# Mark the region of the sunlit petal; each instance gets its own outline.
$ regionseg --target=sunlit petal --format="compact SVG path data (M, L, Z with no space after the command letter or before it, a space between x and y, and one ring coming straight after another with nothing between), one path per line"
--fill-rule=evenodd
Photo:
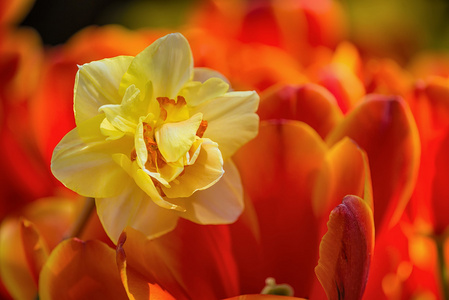
M170 34L156 41L134 58L129 67L120 84L120 89L122 94L130 84L135 84L138 89L142 90L147 81L151 81L153 85L155 97L166 97L174 99L181 88L193 75L193 60L189 45L186 39L180 34Z
M7 218L1 223L0 234L0 277L3 283L10 293L12 297L19 299L32 299L37 293L37 286L30 271L29 271L23 246L20 236L20 225L18 221L11 218Z
M219 72L208 68L201 67L198 67L194 68L194 75L193 79L194 81L198 81L203 83L209 79L212 78L218 78L220 79L229 85L230 83L228 79L223 75Z
M34 224L27 220L22 220L20 226L20 232L24 250L26 259L31 273L37 286L40 271L48 257L49 253L48 245L43 238Z
M321 241L320 248L320 257L318 265L315 269L316 274L329 299L339 299L343 294L345 298L352 299L362 299L364 291L368 278L369 269L374 248L374 225L372 212L367 203L362 199L356 196L348 196L343 199L342 204L336 207L331 213L328 224L328 231Z
M198 140L201 144L201 149L195 163L185 168L185 173L181 175L174 181L170 182L170 188L162 188L164 192L169 198L188 197L192 195L196 191L204 190L217 183L224 173L223 166L223 159L221 153L217 144L207 139Z
M122 78L133 58L129 56L118 56L120 57L110 58L93 62L80 66L75 81L74 107L76 120L77 124L98 115L98 110L102 105L109 104L120 104L121 98L118 93L119 84Z
M202 121L202 113L197 113L187 120L175 123L166 123L156 130L155 137L161 153L167 162L174 162L179 160L191 147L194 141L195 141L196 133Z
M188 106L193 107L199 105L204 102L209 100L223 95L227 92L229 88L229 84L219 78L213 77L208 79L204 82L194 81L190 82L180 91L180 95L182 95L186 100Z
M306 84L302 85L288 85L276 86L267 90L262 94L258 114L262 120L277 119L285 119L302 121L306 123L316 130L319 135L324 139L329 132L342 120L343 114L337 104L335 97L327 90L319 85L311 84Z
M49 258L44 266L40 275L39 286L39 296L43 299L100 299L104 297L108 299L126 299L126 293L120 279L115 260L115 251L105 244L95 240L85 242L78 239L70 239L62 242L53 250Z
M186 208L185 212L180 213L180 216L200 224L221 224L234 222L240 215L244 208L242 187L240 177L237 169L232 161L228 160L223 164L224 173L223 177L211 187L203 191L199 191L190 197L182 201Z
M376 226L380 228L383 224L391 227L399 218L409 200L417 178L420 155L420 144L415 122L408 106L401 98L388 96L370 95L357 107L347 115L345 119L329 134L326 140L329 145L333 145L346 136L354 140L360 147L366 151L368 157L373 187L375 218Z
M257 131L259 119L255 112L257 110L259 98L255 92L230 92L221 97L216 98L192 108L192 114L199 112L203 112L203 119L208 122L208 126L204 134L204 138L209 138L218 143L224 159L228 158L234 154L236 150L253 138L257 135ZM234 134L229 134L231 132Z
M329 214L332 209L338 205L343 197L349 194L364 197L366 179L365 174L370 171L365 169L363 150L358 147L356 143L347 138L345 138L336 144L326 153L326 157L323 165L316 180L313 197L314 212L318 215Z
M176 225L178 216L155 204L149 196L141 190L134 187L128 187L124 193L112 198L100 198L96 199L96 205L100 219L106 232L113 242L116 243L122 231L128 226L138 229L150 237L155 237L172 230ZM135 185L135 183L130 184Z
M113 161L110 151L115 151L119 152L127 146L123 147L123 141L118 140L114 141L106 141L102 135L94 135L81 139L77 129L72 129L61 141L55 149L53 154L51 167L53 174L67 186L81 195L89 197L108 197L116 195L122 192L131 178ZM88 169L89 176L85 176Z
M247 246L261 249L262 255L259 262L254 263L265 266L260 271L255 273L250 269L240 268L240 276L248 279L253 285L257 282L264 282L267 277L274 277L277 281L290 284L298 295L307 295L314 279L313 272L318 257L320 217L314 214L312 206L313 184L324 160L327 147L318 134L309 126L299 121L284 121L262 122L259 134L256 138L240 149L233 158L239 170L245 190L252 202L257 216L261 240ZM247 257L243 255L238 258L238 265L246 266ZM257 287L252 288L260 291L261 286ZM307 230L298 230L298 228L307 228ZM233 233L238 236L239 232ZM301 272L296 271L301 268Z
M227 226L210 226L198 225L181 219L175 230L165 235L153 240L146 239L141 233L131 228L125 230L126 240L123 244L123 249L126 254L127 266L132 268L144 277L149 282L157 282L172 295L177 299L220 299L238 294L238 279L236 275L236 268L231 249L231 241Z

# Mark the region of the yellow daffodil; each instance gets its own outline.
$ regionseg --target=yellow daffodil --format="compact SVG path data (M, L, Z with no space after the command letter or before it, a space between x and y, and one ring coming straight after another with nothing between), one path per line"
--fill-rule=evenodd
M52 159L52 173L69 188L86 197L94 197L101 222L111 239L115 242L124 228L130 226L141 231L149 237L156 237L173 229L179 216L201 224L229 223L235 221L243 209L242 189L238 172L230 158L237 149L255 136L258 130L258 117L255 112L258 106L259 98L255 92L230 92L228 84L220 74L211 70L193 67L193 60L188 41L179 33L160 38L135 57L123 56L96 61L80 66L75 80L74 97L75 118L77 127L68 133L55 148Z

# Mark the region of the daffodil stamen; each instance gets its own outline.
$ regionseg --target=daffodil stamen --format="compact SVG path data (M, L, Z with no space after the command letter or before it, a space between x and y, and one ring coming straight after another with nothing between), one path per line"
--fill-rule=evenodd
M202 120L200 125L196 133L196 137L197 136L200 138L202 138L204 134L205 130L206 131L208 124L207 120Z

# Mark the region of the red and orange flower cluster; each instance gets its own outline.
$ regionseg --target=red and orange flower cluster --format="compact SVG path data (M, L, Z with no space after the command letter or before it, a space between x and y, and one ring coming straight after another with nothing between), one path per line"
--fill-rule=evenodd
M104 231L96 213L88 214L82 231L78 231L84 199L68 190L52 176L50 166L53 149L65 134L76 126L73 111L73 88L77 66L95 60L122 55L135 55L158 38L172 31L146 29L131 31L118 26L89 27L76 34L64 45L44 49L35 31L14 26L28 3L13 0L0 5L0 167L0 292L3 297L19 299L109 299L277 299L276 296L258 295L262 291L272 293L293 292L290 296L315 299L449 299L449 280L447 275L449 212L449 69L449 62L440 56L430 55L413 58L407 68L390 59L361 55L356 46L345 40L346 25L342 8L335 1L280 1L208 0L201 3L180 31L189 42L196 67L206 67L224 74L234 90L255 90L260 94L258 136L242 147L232 158L240 173L244 194L245 209L235 223L226 225L200 225L180 218L175 230L151 240L139 231L128 226L114 245ZM288 286L276 285L268 277Z

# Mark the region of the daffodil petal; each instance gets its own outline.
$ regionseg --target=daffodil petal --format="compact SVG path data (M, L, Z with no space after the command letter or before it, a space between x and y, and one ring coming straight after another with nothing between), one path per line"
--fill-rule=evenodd
M223 160L217 144L207 139L202 139L201 149L198 157L195 163L185 168L185 173L170 183L170 188L161 187L168 198L188 197L192 195L195 191L207 189L217 182L222 176L224 172L223 167Z
M208 101L191 109L192 114L199 112L203 112L203 120L207 121L208 125L203 137L209 138L218 144L225 160L234 154L236 150L253 138L257 135L259 123L259 118L255 113L258 107L259 97L256 92L231 92L219 97Z
M194 73L193 80L195 81L199 81L203 83L209 79L212 78L218 78L222 80L229 85L230 85L230 83L228 79L223 75L219 72L208 68L202 67L197 67L195 68L194 69Z
M201 150L201 146L203 141L203 139L197 138L197 139L193 144L191 148L187 154L186 166L189 166L194 164L199 155Z
M131 177L133 176L133 169L132 162L129 157L121 153L116 153L112 155L111 154L112 159L120 166L121 166L126 173Z
M163 199L157 190L151 178L143 169L138 169L134 171L134 179L137 185L151 198L153 202L160 206L160 207L172 210L176 210L183 211L183 208L175 204L169 202Z
M84 135L82 140L76 127L66 135L55 148L52 159L51 169L55 177L68 187L82 196L91 197L99 197L101 198L114 196L121 193L131 178L112 160L111 151L131 151L121 140L107 141L101 135L93 134L89 136ZM99 132L99 123L97 129Z
M144 168L144 166L146 163L148 159L148 152L144 138L144 131L143 124L141 121L137 126L134 137L135 149L137 157L136 159L138 164L140 168Z
M168 97L171 99L175 99L179 91L182 87L193 75L193 60L191 51L188 43L184 36L178 33L174 33L159 39L152 44L136 56L130 65L120 84L120 90L122 95L127 87L132 84L136 84L137 88L142 90L149 79L153 84L155 97Z
M128 187L125 191L116 197L106 198L100 198L96 199L96 204L98 215L103 226L110 239L116 244L120 235L124 229L128 226L132 227L141 231L148 236L155 237L171 230L175 227L178 217L175 213L159 206L153 203L152 199L144 192L140 189L136 188L134 181Z
M137 163L133 163L128 156L118 153L112 155L113 160L119 165L126 171L128 175L134 178L135 174L139 168ZM165 186L169 186L169 183L164 179L163 175L166 175L164 174L162 175L156 172L151 172L145 169L141 169L149 176L150 176L158 181ZM150 178L146 178L146 180L148 179Z
M154 202L147 198L148 199L142 202L139 208L139 213L136 218L132 220L131 227L136 229L142 232L148 238L153 239L163 235L171 231L176 227L179 217L173 210L168 210L157 205Z
M161 153L167 162L176 162L188 152L196 138L196 133L200 125L203 118L201 113L197 113L187 120L175 123L167 123L156 129L155 136L159 149Z
M107 136L107 140L116 140L124 136L125 134L123 131L117 130L117 128L112 125L105 117L100 126L101 133L106 136Z
M210 78L203 83L196 81L191 81L180 91L180 95L184 97L188 106L194 107L206 101L223 95L229 90L229 86L226 82L219 78Z
M163 167L158 169L158 171L161 177L168 183L170 182L180 175L184 170L184 166L181 162L177 162L175 163L169 163L164 166ZM171 186L168 184L164 186Z
M121 233L131 222L133 218L137 215L139 208L144 197L148 197L143 191L135 187L135 183L132 181L124 191L124 192L115 197L105 198L98 198L95 200L97 213L105 231L111 240L116 244Z
M142 105L143 101L141 101L140 97L140 91L132 84L126 91L121 104L110 104L104 105L99 108L99 111L104 112L109 122L115 127L121 131L124 132L134 133L137 124L143 108Z
M121 80L134 57L128 56L120 56L118 57L105 59L85 64L80 67L75 79L74 96L74 105L76 124L80 123L98 115L98 110L102 105L109 104L120 104L121 98L118 93Z
M216 183L208 189L196 192L190 197L186 199L182 199L183 204L187 211L178 214L184 218L199 224L226 224L234 222L240 215L244 209L243 194L243 190L238 170L235 165L231 160L227 160L224 164L224 168L225 172L222 178Z

